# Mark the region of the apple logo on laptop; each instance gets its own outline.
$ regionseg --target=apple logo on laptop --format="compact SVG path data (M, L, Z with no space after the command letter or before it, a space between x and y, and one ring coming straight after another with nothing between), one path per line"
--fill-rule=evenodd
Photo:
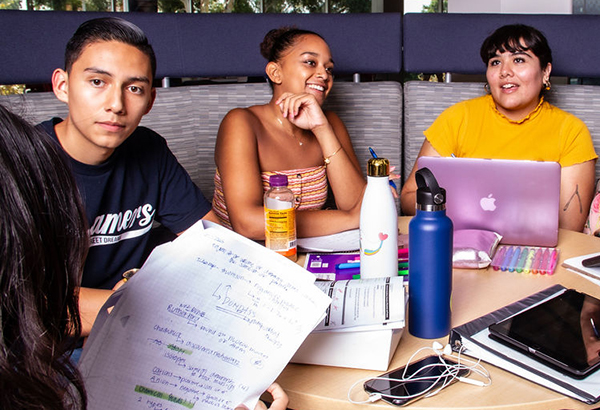
M489 194L487 197L481 198L480 203L481 208L485 211L494 211L496 208L495 202L496 200L492 195L494 194Z

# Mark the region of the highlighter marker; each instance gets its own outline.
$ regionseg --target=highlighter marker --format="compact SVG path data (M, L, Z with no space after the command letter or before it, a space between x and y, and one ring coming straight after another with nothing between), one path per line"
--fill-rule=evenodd
M336 271L339 270L349 269L358 268L360 267L360 262L349 262L345 263L341 263L336 265L335 267Z
M346 280L353 279L355 274L360 274L360 268L356 269L346 269L335 273L335 280L339 281L340 280Z
M551 250L547 249L544 252L544 263L542 268L541 266L541 274L550 274L550 268L553 261L554 253L554 251L549 251Z
M539 271L543 254L543 250L540 248L538 248L536 252L535 258L532 267L532 273L536 274L540 272Z
M521 250L521 248L517 246L514 246L515 250L513 254L511 259L510 264L508 267L509 272L513 272L518 262Z
M531 268L532 268L533 262L535 257L536 251L535 249L531 248L529 251L526 262L524 268L524 272L528 274L533 272L532 271Z
M549 265L550 259L550 254L547 248L545 248L541 260L539 269L539 273L543 275L544 274L546 274Z
M516 268L517 273L522 273L527 258L529 254L529 249L525 246L521 251L521 252Z
M555 268L557 264L558 258L558 250L556 249L554 249L551 256L551 260L549 268L547 273L550 275L554 274Z
M506 251L506 247L505 246L501 246L496 252L493 259L492 266L494 270L499 270L501 266L502 260Z
M512 246L508 248L503 259L502 266L501 264L501 269L502 271L506 271L507 270L509 265L512 258L512 255L514 251L513 247Z

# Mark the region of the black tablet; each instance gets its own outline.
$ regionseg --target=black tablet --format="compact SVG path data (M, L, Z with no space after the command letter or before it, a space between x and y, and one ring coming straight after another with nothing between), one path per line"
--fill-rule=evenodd
M489 326L490 337L506 344L533 357L539 361L564 373L574 378L581 379L600 368L600 300L572 289L568 289L556 296L544 302L497 323Z

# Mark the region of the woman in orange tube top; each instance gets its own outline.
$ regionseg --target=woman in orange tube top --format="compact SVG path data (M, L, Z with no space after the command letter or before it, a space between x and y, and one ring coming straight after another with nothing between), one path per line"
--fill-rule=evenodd
M365 182L347 130L338 116L321 108L333 85L333 60L327 42L316 33L295 28L279 28L268 32L261 44L261 54L267 59L266 72L274 91L270 103L231 110L223 120L219 130L215 151L216 172L213 207L224 225L251 239L264 239L264 220L263 195L269 185L269 176L275 174L288 174L289 186L295 194L297 210L296 222L298 237L317 236L358 228L360 207ZM335 210L322 210L330 187L337 205Z

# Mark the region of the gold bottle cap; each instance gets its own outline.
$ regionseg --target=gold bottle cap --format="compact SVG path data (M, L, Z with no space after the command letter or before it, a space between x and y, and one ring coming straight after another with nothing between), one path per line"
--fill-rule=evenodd
M373 177L389 177L389 163L388 159L379 157L377 158L369 158L367 166L367 175Z

